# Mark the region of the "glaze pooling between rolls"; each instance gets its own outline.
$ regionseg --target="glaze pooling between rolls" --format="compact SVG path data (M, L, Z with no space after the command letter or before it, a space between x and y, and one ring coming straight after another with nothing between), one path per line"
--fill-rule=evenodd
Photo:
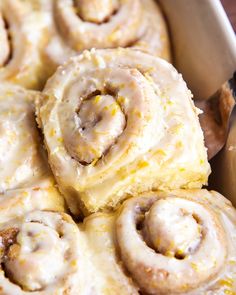
M53 77L48 81L38 105L38 121L43 131L50 164L61 190L66 197L69 206L73 213L77 214L79 208L83 206L84 212L93 212L106 207L114 207L124 197L151 189L171 189L183 187L188 188L198 188L205 184L210 170L203 141L203 136L198 119L198 111L194 106L191 98L191 94L182 78L172 66L163 60L154 57L131 49L85 51L82 55L72 59L64 66L59 68Z

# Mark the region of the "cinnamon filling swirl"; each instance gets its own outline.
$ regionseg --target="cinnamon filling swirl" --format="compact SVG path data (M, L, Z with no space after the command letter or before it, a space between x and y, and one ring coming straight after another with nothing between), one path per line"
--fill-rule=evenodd
M120 4L118 0L105 0L101 1L97 0L88 1L84 0L74 0L74 6L78 16L84 21L93 23L97 24L101 24L109 22L113 16L115 16L120 8Z

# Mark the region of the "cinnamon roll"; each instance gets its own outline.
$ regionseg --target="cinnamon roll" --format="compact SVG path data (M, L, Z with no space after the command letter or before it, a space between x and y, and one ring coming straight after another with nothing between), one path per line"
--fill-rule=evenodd
M44 176L50 174L46 159L41 146L35 119L35 114L34 100L36 96L36 92L30 91L17 86L1 83L0 86L0 168L0 193L10 189L22 188L31 186Z
M181 294L207 295L234 294L236 287L236 212L229 201L215 191L196 190L180 190L169 193L159 192L150 192L128 200L123 205L117 212L109 214L103 213L96 213L86 218L83 226L91 253L91 257L96 267L100 270L99 274L102 278L104 288L114 291L108 294L166 294L170 295Z
M157 3L152 0L94 0L90 1L80 0L60 0L58 1L52 1L51 14L52 14L51 37L46 50L47 57L55 64L61 64L70 56L85 49L99 48L132 47L161 57L170 60L170 50L168 34L164 18Z
M1 294L9 295L34 294L41 295L72 294L94 294L93 291L90 273L91 269L88 260L86 263L86 251L84 243L83 235L78 228L69 215L64 213L45 211L32 211L25 215L0 224L0 235L1 239L0 250L0 258L1 262L0 271L0 286Z
M0 42L1 46L0 55L0 82L9 82L19 84L27 88L36 89L42 87L47 77L47 70L42 59L41 52L44 47L47 37L45 40L44 33L48 23L48 16L43 11L38 0L31 1L11 0L0 0Z
M86 50L82 55L71 59L65 66L59 68L55 74L48 82L38 103L38 121L43 131L50 164L61 190L66 197L69 207L75 215L81 206L85 214L109 207L113 207L122 199L128 195L153 189L198 188L207 182L208 175L210 170L203 141L203 135L199 124L198 113L191 99L191 94L182 78L170 64L163 60L141 52L129 49Z

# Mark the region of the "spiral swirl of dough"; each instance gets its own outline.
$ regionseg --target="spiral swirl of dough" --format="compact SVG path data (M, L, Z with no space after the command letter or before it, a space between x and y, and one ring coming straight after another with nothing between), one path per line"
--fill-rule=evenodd
M5 83L0 84L0 164L1 168L0 173L0 192L3 192L9 189L13 189L31 186L31 185L39 180L43 176L49 173L48 166L44 158L44 154L40 142L39 136L36 125L35 114L34 100L36 96L36 92L30 91L14 85Z
M59 68L53 77L48 81L41 100L37 108L38 112L39 123L43 130L51 167L61 189L66 196L71 210L76 214L80 202L91 212L107 206L113 206L127 194L145 191L149 188L159 188L199 187L206 182L209 171L205 148L196 110L191 99L191 94L182 78L170 64L163 60L131 49L87 50L81 55L72 59L64 66Z
M53 17L54 27L51 40L46 50L48 55L55 63L60 64L70 56L85 49L98 48L132 47L161 57L168 60L170 59L170 52L168 34L164 18L157 3L152 0L94 0L90 1L82 0L59 0L52 3L51 13Z
M39 89L44 83L47 77L47 70L41 57L41 50L44 46L43 33L47 23L45 18L46 14L42 13L42 6L40 9L39 0L32 1L8 0L2 0L0 3L0 42L1 46L0 59L0 81L9 82L23 86L30 89Z
M70 295L77 294L78 290L80 294L93 294L92 289L92 282L88 284L88 279L86 278L89 274L86 269L90 265L85 263L86 251L84 247L83 237L78 228L69 215L64 213L45 211L33 211L28 213L24 216L13 219L7 223L0 225L1 248L1 262L0 279L1 293L8 295L33 294L37 295L42 294L46 295L66 294Z
M94 263L99 270L98 275L102 277L103 284L107 290L116 288L113 294L117 294L118 290L124 290L124 294L151 294L171 295L182 294L201 295L212 294L216 295L225 294L234 294L236 287L236 212L229 201L215 191L197 190L178 190L171 193L155 192L146 193L138 197L129 199L117 212L109 214L101 213L94 214L86 218L84 222L84 228Z

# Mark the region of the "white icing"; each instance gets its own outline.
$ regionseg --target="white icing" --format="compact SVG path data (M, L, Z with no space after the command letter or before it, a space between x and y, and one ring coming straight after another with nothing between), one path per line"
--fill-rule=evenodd
M72 0L59 0L50 6L50 2L46 4L44 10L48 9L49 14L51 18L50 27L50 35L49 42L45 49L47 57L55 64L61 64L69 57L85 49L97 48L132 47L164 58L170 60L170 53L168 35L165 22L161 12L157 4L152 0L104 0L100 1L94 0L90 1L82 0L70 1Z
M15 83L31 89L39 89L48 76L47 69L44 67L41 52L45 44L46 29L48 23L46 14L43 11L41 5L44 0L25 1L15 0L2 0L0 3L0 42L1 46L0 63L0 81ZM4 25L3 19L7 23Z
M12 228L19 230L15 237L16 241L12 240L12 245L8 248L1 265L4 266L4 271L0 271L0 280L1 292L6 295L37 294L51 295L62 294L75 294L79 291L82 294L86 295L93 294L93 283L89 279L93 269L89 262L83 234L79 231L77 226L68 215L61 213L57 213L38 211L34 211L23 216L12 220L5 224L0 224L0 234Z
M117 212L108 214L104 213L93 214L86 218L80 228L84 230L92 260L97 270L98 281L96 285L99 294L138 294L140 289L146 294L163 294L173 295L177 294L200 295L210 295L234 294L236 287L236 212L228 200L215 191L197 190L178 190L171 193L151 192L126 201ZM174 256L172 251L164 253L149 242L155 239L156 234L160 234L158 246L163 245L172 237L171 250L175 247L182 248L187 244L191 245L194 240L198 239L198 246L184 252L184 256ZM196 229L196 222L200 227L201 236ZM186 214L179 215L179 209ZM192 227L193 232L189 231Z
M209 171L209 166L203 140L203 136L191 97L191 94L182 78L172 66L163 60L129 49L118 49L116 50L99 50L85 51L82 55L73 58L55 73L53 77L49 80L43 93L38 112L44 134L50 162L54 174L61 189L67 198L68 203L73 213L78 214L77 198L82 200L88 211L95 211L107 205L115 205L124 194L141 192L151 188L172 189L182 187L200 187L207 182ZM105 63L106 67L100 65Z
M12 189L29 186L31 183L36 181L44 175L47 171L47 165L44 160L37 130L34 112L34 104L33 100L36 94L36 93L25 90L22 88L2 83L0 86L0 164L1 168L0 173L0 191L3 192L8 189Z

